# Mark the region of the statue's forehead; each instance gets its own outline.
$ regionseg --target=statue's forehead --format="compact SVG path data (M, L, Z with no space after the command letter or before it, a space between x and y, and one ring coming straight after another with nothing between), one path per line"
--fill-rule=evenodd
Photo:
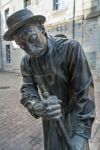
M31 23L29 24L27 24L22 27L18 30L19 34L20 32L29 31L37 31L38 29L38 25L34 23L35 24Z
M18 29L14 34L14 36L20 35L21 34L25 32L33 32L31 31L35 32L38 31L38 25L34 23L35 24L31 23L33 24L27 24Z

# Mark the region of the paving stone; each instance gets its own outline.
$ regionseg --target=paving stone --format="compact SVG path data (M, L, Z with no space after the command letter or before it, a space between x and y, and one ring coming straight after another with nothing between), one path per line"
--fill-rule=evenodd
M100 150L100 142L97 147L97 150Z

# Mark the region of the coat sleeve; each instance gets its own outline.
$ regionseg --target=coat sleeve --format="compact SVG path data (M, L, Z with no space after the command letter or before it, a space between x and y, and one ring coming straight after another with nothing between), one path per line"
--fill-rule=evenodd
M69 100L73 101L74 105L73 106L73 111L75 112L76 122L76 128L74 132L74 135L79 135L88 139L91 135L91 129L93 121L95 117L95 111L94 94L94 87L92 75L87 61L86 57L82 48L78 42L74 41L73 44L71 44L70 52L67 54L68 62L68 68L69 80L69 84L71 88L70 89L72 92L70 96L72 98Z
M34 103L40 100L40 96L39 98L37 87L32 77L31 73L31 69L29 63L29 57L28 59L27 54L24 58L23 56L23 59L22 59L20 67L22 76L23 78L23 84L21 88L22 97L21 99L21 103L24 105L26 105L28 101L32 101Z

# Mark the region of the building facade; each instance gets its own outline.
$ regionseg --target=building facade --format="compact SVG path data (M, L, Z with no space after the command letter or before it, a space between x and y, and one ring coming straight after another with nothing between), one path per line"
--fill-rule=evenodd
M50 34L55 35L61 33L65 34L68 38L74 38L74 39L79 41L81 44L86 54L90 67L92 71L96 77L100 77L100 0L46 0L48 1L42 0L21 0L23 1L17 0L4 0L6 1L1 0L0 8L1 12L1 28L0 32L1 36L0 41L2 43L2 47L0 47L0 57L2 58L0 62L0 68L7 71L18 72L19 70L20 63L21 59L24 54L24 52L20 50L18 46L13 42L8 42L3 40L2 37L4 33L7 29L7 27L5 23L6 18L13 13L18 10L25 8L32 10L34 14L38 14L45 15L47 19L46 23L45 24L46 29Z

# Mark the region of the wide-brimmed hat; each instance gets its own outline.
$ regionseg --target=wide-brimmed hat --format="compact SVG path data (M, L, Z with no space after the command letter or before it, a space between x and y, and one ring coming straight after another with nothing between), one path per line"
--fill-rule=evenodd
M39 15L34 15L30 10L26 9L21 9L23 10L20 10L16 12L9 17L8 18L6 22L8 27L8 31L4 34L3 38L5 39L3 40L12 41L13 39L13 33L18 29L27 23L32 21L37 22L41 22L41 24L45 24L44 23L46 20L45 16Z

